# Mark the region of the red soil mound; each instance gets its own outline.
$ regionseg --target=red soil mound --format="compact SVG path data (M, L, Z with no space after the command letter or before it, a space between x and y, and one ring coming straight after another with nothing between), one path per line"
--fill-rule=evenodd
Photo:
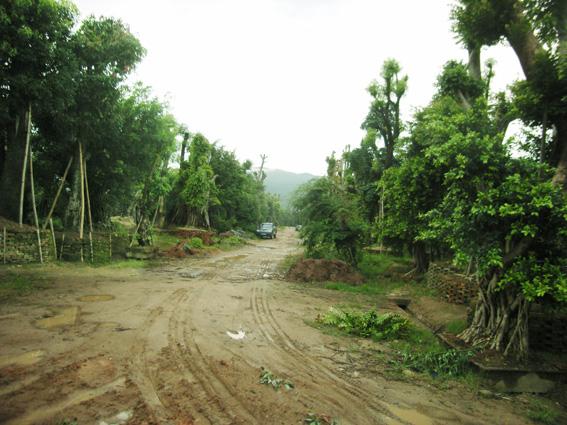
M362 275L345 262L338 260L312 259L304 259L299 261L291 268L287 274L288 279L294 281L309 282L334 281L355 284L359 284L363 283L364 279Z

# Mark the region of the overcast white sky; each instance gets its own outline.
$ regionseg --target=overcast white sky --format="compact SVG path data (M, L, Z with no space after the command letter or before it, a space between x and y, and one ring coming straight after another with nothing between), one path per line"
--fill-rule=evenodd
M425 106L433 94L435 79L446 61L451 59L466 60L466 53L457 43L451 30L450 13L451 0L230 0L75 0L83 17L93 14L121 18L147 49L147 54L133 77L152 87L155 94L169 102L172 113L193 132L201 132L211 141L217 140L241 159L251 159L256 165L262 152L268 156L267 167L297 172L325 173L325 157L333 151L341 152L346 145L357 146L363 135L360 127L371 101L366 89L371 79L378 78L383 60L392 57L398 60L409 77L409 89L403 105L404 119L410 119L415 108ZM495 88L502 89L523 75L511 48L499 45L484 52L483 61L490 57L496 59Z

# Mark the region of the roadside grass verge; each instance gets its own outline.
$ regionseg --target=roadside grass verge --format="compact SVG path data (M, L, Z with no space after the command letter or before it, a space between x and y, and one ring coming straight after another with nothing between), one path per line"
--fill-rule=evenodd
M0 303L7 302L19 297L28 295L36 291L48 288L49 286L47 279L35 276L25 273L20 273L9 272L0 274Z
M332 336L352 336L362 338L368 338L388 345L388 354L380 359L384 364L384 369L389 376L395 379L402 379L411 374L418 375L436 384L443 384L450 380L457 380L476 391L480 387L481 377L476 374L469 365L469 360L473 355L475 351L449 349L443 344L438 339L430 330L413 323L408 319L395 313L387 313L381 314L374 310L357 310L332 307L328 312L318 315L315 320L307 323Z
M459 334L467 328L467 321L464 319L457 319L450 322L445 325L445 330L446 332L454 335L458 335Z
M279 274L284 275L300 260L303 258L303 254L290 254L285 257L277 266L277 270Z
M412 259L408 257L399 257L384 253L380 254L375 254L366 252L362 254L362 258L357 267L366 279L373 280L384 275L389 271L394 270L398 272L402 272L411 270Z
M530 419L538 423L546 425L554 425L560 423L559 420L561 414L558 408L549 400L544 399L540 398L530 398L528 406L526 412L526 416Z

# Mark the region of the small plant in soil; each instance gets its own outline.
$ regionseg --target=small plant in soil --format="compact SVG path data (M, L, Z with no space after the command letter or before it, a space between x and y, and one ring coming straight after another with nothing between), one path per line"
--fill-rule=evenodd
M336 419L329 416L330 415L318 414L311 413L304 419L303 423L306 425L339 425L339 423Z
M278 377L268 370L263 367L261 369L260 378L259 383L272 386L276 391L283 386L286 390L290 390L294 388L294 385L292 381L288 380Z
M392 313L379 314L373 310L364 312L343 310L335 308L331 308L327 314L317 316L317 322L324 325L337 328L349 334L361 337L370 338L377 340L384 340L401 338L407 335L410 328L410 324L408 320L396 314Z

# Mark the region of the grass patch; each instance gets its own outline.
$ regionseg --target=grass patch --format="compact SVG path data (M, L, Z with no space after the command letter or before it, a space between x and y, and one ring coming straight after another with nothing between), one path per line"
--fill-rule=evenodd
M299 261L303 258L303 254L291 254L287 256L278 264L277 268L279 273L281 274L285 274Z
M222 238L219 243L218 246L221 250L231 250L246 244L247 243L245 239L235 235L224 238Z
M326 289L334 290L352 293L359 293L371 295L386 295L393 291L403 287L407 284L404 282L388 280L379 283L375 282L366 283L361 285L355 285L339 282L327 282L322 285Z
M445 331L452 334L456 335L459 334L467 328L467 323L465 319L457 319L448 323L445 327Z
M153 237L153 246L157 247L160 251L163 250L167 250L179 243L180 239L176 236L164 231L156 231Z
M48 287L46 280L42 278L33 277L27 274L9 272L0 276L0 302L6 302L11 300L11 299L23 296L28 295L38 290L45 289Z
M401 271L407 269L408 272L411 268L412 260L406 257L399 257L388 254L374 254L365 252L362 257L362 258L357 267L362 274L368 279L374 279L379 276L383 275L389 270L395 268L399 269Z
M560 412L550 401L536 398L532 398L530 401L529 406L526 413L528 418L539 423L547 425L552 425L557 424L560 416Z

